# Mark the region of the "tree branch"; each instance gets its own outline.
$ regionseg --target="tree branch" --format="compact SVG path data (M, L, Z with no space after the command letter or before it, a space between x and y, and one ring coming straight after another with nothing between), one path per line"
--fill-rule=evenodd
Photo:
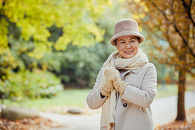
M172 25L174 25L175 31L179 34L187 48L189 49L191 55L195 58L195 55L193 51L190 47L188 43L188 42L181 33L179 29L177 27L175 23Z
M187 47L189 50L191 55L195 58L195 55L192 49L189 47L188 42L184 37L180 31L177 27L175 23L176 22L172 23L175 29L175 30L179 35L182 39L184 43ZM162 10L152 1L152 3L163 15L169 24L170 23L171 23L167 17L164 11ZM173 10L173 6L171 6L172 8L172 12ZM173 17L174 17L174 16L173 15Z
M179 60L179 57L178 52L176 48L172 43L171 45L172 41L171 43L170 41L168 33L168 29L167 32L166 32L168 37L167 38L167 39L169 43L169 44L176 54L178 58ZM171 2L171 10L173 18L174 24L175 22L175 20L173 6L173 2ZM168 27L167 26L167 28L168 28Z
M192 0L190 0L190 4L189 5L184 1L186 0L182 0L182 3L185 10L189 18L193 24L194 27L195 25L195 23L193 19L191 14L191 10Z
M164 11L162 10L152 1L152 4L162 13L165 18L168 23L169 21Z

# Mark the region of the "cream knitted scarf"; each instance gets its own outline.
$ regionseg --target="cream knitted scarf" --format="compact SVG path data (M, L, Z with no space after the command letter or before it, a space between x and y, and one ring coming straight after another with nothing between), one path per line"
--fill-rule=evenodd
M131 70L136 69L140 67L149 62L147 56L143 53L141 49L139 47L138 53L133 57L128 59L122 58L121 57L118 51L113 52L108 58L105 62L103 66L104 70L108 67L111 66L116 68L117 69L122 69ZM101 116L100 127L102 127L106 126L108 130L112 129L113 125L114 127L115 120L114 122L115 104L115 95L116 91L114 89L111 93L111 96L107 98L102 107ZM101 85L106 83L105 79L104 72L103 72L101 80Z

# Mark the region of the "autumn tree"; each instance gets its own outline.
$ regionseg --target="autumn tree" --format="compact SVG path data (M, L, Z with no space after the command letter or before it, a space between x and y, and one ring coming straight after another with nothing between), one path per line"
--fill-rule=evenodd
M185 110L185 104L186 74L189 73L193 76L195 75L194 71L195 67L195 0L165 0L161 1L153 0L129 0L127 6L134 15L133 17L137 20L139 24L147 33L147 37L150 47L155 47L155 49L159 51L156 55L152 49L151 52L152 57L158 59L161 63L165 63L170 65L174 65L177 72L179 72L178 81L178 92L177 115L176 120L186 121ZM162 40L169 43L169 46L161 45L159 43L160 40Z
M90 0L86 1L78 0L36 0L38 1L30 0L0 0L0 62L0 79L6 78L7 73L7 69L16 67L16 60L13 54L10 49L11 48L10 39L13 39L13 33L17 28L19 37L16 40L27 42L25 43L32 42L35 44L35 48L28 53L29 57L34 57L38 59L42 57L44 53L50 51L53 47L57 50L65 50L68 44L72 43L73 45L80 46L89 46L94 45L94 43L103 39L104 30L100 29L96 24L97 19L99 18L104 11L105 7L111 5L111 1L107 0L106 1L98 0ZM48 28L55 26L58 28L62 28L62 34L55 42L47 40L51 35ZM15 30L10 30L10 26L14 24L16 26Z
M52 50L59 51L63 51L67 49L68 43L79 47L84 46L93 46L95 42L99 42L103 40L104 30L99 28L96 23L98 19L102 14L104 12L105 8L112 5L111 0L104 0L106 1L98 0L35 0L0 0L0 96L4 95L5 92L8 92L6 83L7 83L12 72L18 73L19 70L23 69L24 73L27 73L25 69L27 69L23 60L21 57L28 59L29 62L33 61L31 66L35 69L37 59L41 59L48 52L52 52ZM52 35L51 32L52 26L63 31L59 34L55 40L51 40ZM16 85L13 87L18 87L18 89L22 90L20 85ZM11 85L10 89L14 90ZM55 32L56 36L59 32ZM16 82L24 82L16 80ZM22 75L22 71L20 74ZM19 77L19 75L15 74Z

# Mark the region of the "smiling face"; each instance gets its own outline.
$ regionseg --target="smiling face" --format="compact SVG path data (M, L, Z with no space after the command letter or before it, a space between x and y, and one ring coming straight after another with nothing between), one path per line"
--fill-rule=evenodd
M130 58L134 57L137 53L139 48L139 42L137 37L133 36L125 36L121 37L117 39L117 43L116 46L118 50L120 55L121 55L122 58Z

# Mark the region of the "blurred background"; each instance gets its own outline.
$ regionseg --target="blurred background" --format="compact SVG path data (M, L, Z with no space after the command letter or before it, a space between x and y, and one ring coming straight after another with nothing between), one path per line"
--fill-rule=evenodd
M145 36L145 42L139 46L147 55L150 61L156 66L158 78L158 92L155 100L175 95L177 97L175 101L177 105L175 121L186 121L185 98L185 92L195 92L195 0L166 0L162 1L150 0L57 0L0 0L0 88L1 106L2 110L9 106L18 106L28 108L35 108L40 111L46 113L59 113L64 115L68 115L68 110L72 109L84 115L91 115L93 112L89 110L85 102L87 96L89 92L93 87L97 75L104 62L111 53L117 49L108 43L113 35L114 23L121 19L132 18L138 22L140 32ZM5 125L6 121L1 116L0 128L6 129Z

